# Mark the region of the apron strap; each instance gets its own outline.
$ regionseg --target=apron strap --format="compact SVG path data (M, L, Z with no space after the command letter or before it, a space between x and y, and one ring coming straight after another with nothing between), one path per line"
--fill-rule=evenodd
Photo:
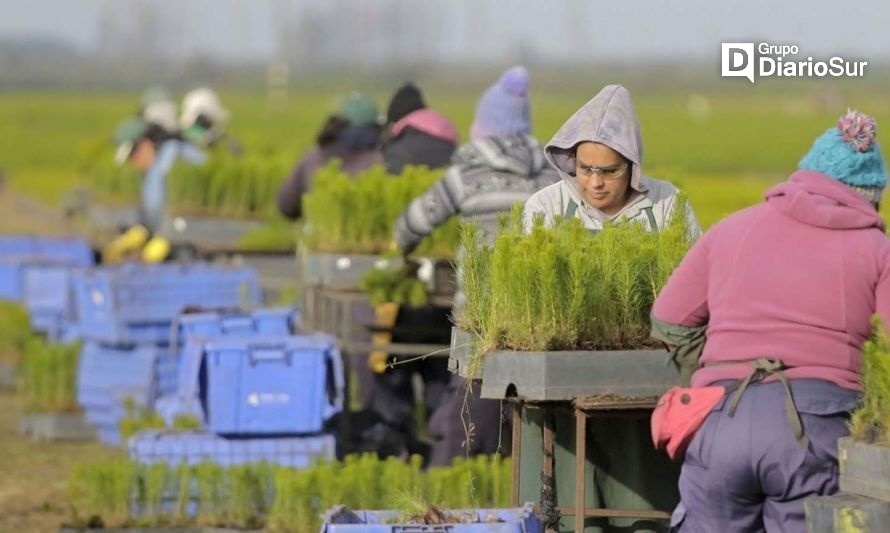
M651 231L654 233L658 233L658 228L655 216L654 215L652 206L643 208L643 210L647 217Z
M564 214L564 219L568 220L574 218L578 208L578 205L574 201L570 199L567 207Z
M653 233L657 233L658 229L657 222L653 212L653 208L650 206L642 209L646 215L650 228ZM577 212L578 206L574 200L570 199L563 216L564 219L568 220L574 218Z
M737 385L726 389L728 393L735 389L735 393L728 407L727 416L733 416L743 394L750 384L761 381L769 375L775 375L783 385L786 391L785 408L794 435L803 448L808 448L810 442L804 433L801 420L794 401L790 384L783 371L785 367L781 361L764 358L760 358L750 362L753 368L746 378Z

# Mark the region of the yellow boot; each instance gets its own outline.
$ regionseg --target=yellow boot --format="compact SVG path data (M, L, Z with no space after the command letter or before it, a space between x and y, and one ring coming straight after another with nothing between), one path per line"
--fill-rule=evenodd
M142 250L142 260L147 263L161 263L169 255L171 248L170 242L162 236L156 235L145 244Z
M102 262L108 264L120 263L128 254L139 251L144 246L149 235L148 229L141 225L137 225L132 227L106 245L102 251Z

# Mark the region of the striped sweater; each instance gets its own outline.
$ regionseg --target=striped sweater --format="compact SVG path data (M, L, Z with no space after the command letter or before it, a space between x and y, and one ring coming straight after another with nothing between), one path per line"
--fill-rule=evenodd
M529 135L514 135L476 140L462 145L452 157L451 165L442 178L422 195L414 199L396 223L394 238L399 247L407 253L413 250L425 236L454 216L460 216L464 221L476 220L488 242L492 242L498 228L498 215L509 210L516 204L522 204L536 191L559 180L559 175L545 160L542 148L538 141Z

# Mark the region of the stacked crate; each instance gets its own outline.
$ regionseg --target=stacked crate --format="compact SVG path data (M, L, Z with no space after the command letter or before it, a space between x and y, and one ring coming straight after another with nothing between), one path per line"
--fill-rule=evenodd
M97 268L79 273L73 280L73 290L78 323L78 331L84 342L78 377L78 398L86 413L87 420L97 426L100 441L110 444L120 443L119 425L124 416L126 403L150 410L163 382L158 372L159 362L167 357L175 368L178 346L171 346L171 332L174 322L181 312L193 308L252 308L259 305L260 293L256 273L250 268L226 268L198 263L185 265L169 264L146 265L136 264Z
M20 236L0 236L0 299L18 301L24 301L26 297L25 284L26 271L34 267L47 267L51 266L73 268L85 268L93 265L94 255L88 243L84 239Z
M265 462L294 467L306 466L314 459L334 459L336 439L326 432L330 420L343 409L344 373L339 352L330 336L297 334L300 316L287 309L262 309L254 312L231 313L221 312L193 314L181 316L176 332L183 344L174 392L159 399L156 408L169 425L179 415L199 416L205 428L202 432L144 431L131 438L129 444L130 457L141 462L166 462L172 465L208 460L226 465Z
M64 342L72 341L76 334L71 325L70 308L70 296L66 279L76 270L93 265L93 253L86 241L80 239L5 235L0 237L0 300L23 303L28 311L31 330L46 334L49 339ZM0 388L14 388L16 382L15 363L0 359Z

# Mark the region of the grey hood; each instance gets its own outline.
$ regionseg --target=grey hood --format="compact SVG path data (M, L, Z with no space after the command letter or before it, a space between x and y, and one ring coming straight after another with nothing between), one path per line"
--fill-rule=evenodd
M579 143L589 141L600 143L614 149L632 163L630 185L633 190L646 193L647 187L641 181L642 172L641 168L643 147L639 123L632 104L630 93L622 85L608 85L567 120L545 147L546 158L557 170L562 178L571 184L571 189L577 193L577 186L573 177L575 169L571 156L572 150Z

